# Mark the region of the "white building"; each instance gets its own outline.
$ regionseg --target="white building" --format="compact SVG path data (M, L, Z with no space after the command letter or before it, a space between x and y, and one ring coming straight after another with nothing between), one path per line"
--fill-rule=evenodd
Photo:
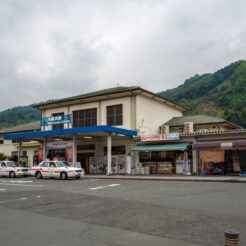
M179 105L156 94L139 87L116 87L71 97L42 103L35 105L41 112L42 117L40 121L41 131L37 129L33 130L4 134L4 141L18 141L18 151L21 153L25 147L25 141L34 141L41 145L35 150L39 160L47 159L60 158L76 165L79 161L87 173L106 173L125 173L129 173L131 168L135 166L138 161L138 155L131 151L135 143L135 138L148 135L154 135L159 134L161 125L172 118L181 116L186 109Z

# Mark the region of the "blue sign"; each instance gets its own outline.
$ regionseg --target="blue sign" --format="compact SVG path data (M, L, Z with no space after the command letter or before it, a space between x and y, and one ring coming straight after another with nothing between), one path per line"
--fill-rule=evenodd
M68 115L58 115L49 117L45 117L40 119L40 125L43 126L54 125L61 124L72 123L72 115L70 114L66 114Z

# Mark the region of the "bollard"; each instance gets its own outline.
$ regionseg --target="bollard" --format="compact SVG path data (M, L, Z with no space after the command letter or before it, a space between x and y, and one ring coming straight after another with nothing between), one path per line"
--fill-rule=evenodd
M237 231L233 230L227 230L229 231L225 231L225 246L239 246L239 233Z

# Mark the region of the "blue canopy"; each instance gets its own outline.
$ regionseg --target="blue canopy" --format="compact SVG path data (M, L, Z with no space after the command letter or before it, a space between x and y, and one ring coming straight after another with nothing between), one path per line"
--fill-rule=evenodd
M91 127L86 127L72 128L55 130L39 131L26 132L14 133L10 133L4 134L4 139L7 140L14 140L29 139L33 139L43 137L59 136L64 135L74 135L84 133L88 133L86 134L93 133L98 133L102 132L107 133L113 133L128 136L137 136L137 132L136 131L110 126L89 126Z

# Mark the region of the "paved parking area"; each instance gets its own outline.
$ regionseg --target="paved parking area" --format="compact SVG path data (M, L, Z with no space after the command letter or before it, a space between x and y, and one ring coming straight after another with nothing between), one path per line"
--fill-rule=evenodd
M62 181L50 179L37 180L33 178L18 178L14 179L0 178L0 238L4 246L25 245L107 245L190 245L224 245L224 231L231 228L240 231L241 246L246 242L245 184L240 183L178 182L173 181L133 180L109 180L92 178L88 179Z

